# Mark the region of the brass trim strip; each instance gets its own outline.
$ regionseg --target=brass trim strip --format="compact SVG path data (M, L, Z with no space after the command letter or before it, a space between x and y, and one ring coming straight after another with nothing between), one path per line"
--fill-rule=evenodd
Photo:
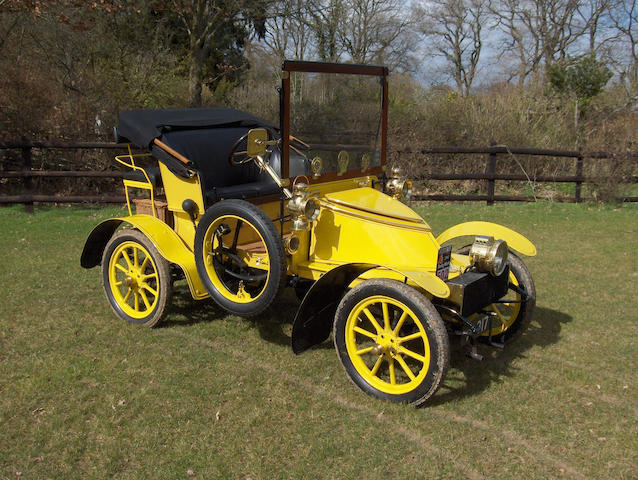
M379 218L348 210L335 205L332 205L325 201L320 202L326 209L330 210L357 218L369 221L414 231L421 232L431 232L431 228L421 225L408 225L383 218Z
M330 202L338 204L346 207L353 208L378 215L380 215L377 211L364 207L357 205L356 207L352 207L351 205L344 201L337 199L331 198L329 193L326 196ZM408 221L412 223L420 224L424 223L423 219L419 218L412 218L394 214L383 214L383 215L400 220Z

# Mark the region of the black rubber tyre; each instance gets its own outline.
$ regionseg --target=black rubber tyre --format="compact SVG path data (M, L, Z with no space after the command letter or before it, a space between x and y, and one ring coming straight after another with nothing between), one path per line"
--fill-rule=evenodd
M365 280L352 289L343 297L336 311L333 329L335 347L339 358L348 376L355 385L365 392L381 399L421 406L437 391L448 369L450 352L448 335L441 317L430 301L414 288L394 280L382 279ZM375 319L376 325L371 320L370 315Z
M516 312L512 309L515 316L514 321L508 320L509 325L506 330L498 334L492 336L492 341L498 343L507 344L517 339L525 332L529 325L534 312L536 301L536 295L535 286L531 274L522 260L513 251L509 250L508 255L508 262L511 274L513 274L519 287L528 294L529 300L520 302L520 309ZM468 245L459 249L456 253L468 255L470 246ZM521 296L510 290L508 296L517 301L522 300ZM487 337L480 337L487 341ZM501 308L495 303L496 308ZM506 316L508 312L503 312Z
M194 251L197 269L205 287L215 302L230 313L245 317L257 315L269 307L285 286L287 266L282 242L274 224L264 211L252 204L242 200L230 199L217 202L205 212L196 228ZM252 228L252 234L265 252L262 265L269 265L267 270L251 267L241 260L241 254L245 252L237 242L237 238L240 234L235 235L235 230L246 230L247 226ZM217 236L216 232L220 229L228 231L222 236ZM238 280L239 277L253 280ZM231 242L230 247L225 242Z
M138 230L121 230L115 234L107 244L104 251L101 266L104 290L111 307L117 316L131 323L152 327L158 325L165 316L172 296L172 282L169 264L159 253L151 241Z
M529 297L527 301L521 302L519 310L510 326L501 334L491 337L497 342L505 344L512 342L521 336L528 328L535 309L536 301L536 295L535 286L531 274L522 260L512 252L509 252L508 261L511 272L515 277L519 287L526 292ZM520 300L520 296L516 293L515 298Z

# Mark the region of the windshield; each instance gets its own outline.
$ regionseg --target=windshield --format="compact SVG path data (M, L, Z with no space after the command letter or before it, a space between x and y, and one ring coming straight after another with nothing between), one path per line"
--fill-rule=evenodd
M374 174L379 172L384 159L384 130L385 126L383 104L386 77L385 70L380 67L369 67L371 71L384 73L372 75L357 73L335 73L340 67L351 68L357 67L350 65L315 64L318 69L325 65L332 66L332 72L307 71L291 71L284 85L284 93L287 97L289 121L288 126L288 155L289 177L305 175L310 178L327 180ZM295 64L305 66L303 62L286 62ZM366 67L359 67L365 71Z

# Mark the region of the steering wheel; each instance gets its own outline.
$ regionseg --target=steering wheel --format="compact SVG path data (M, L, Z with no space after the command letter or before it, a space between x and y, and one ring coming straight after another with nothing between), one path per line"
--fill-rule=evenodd
M248 138L249 132L238 138L231 148L229 152L228 158L228 162L233 166L239 166L250 162L253 158L247 154L247 151L237 151L240 145ZM273 134L270 129L266 129L268 133L268 140L274 138Z

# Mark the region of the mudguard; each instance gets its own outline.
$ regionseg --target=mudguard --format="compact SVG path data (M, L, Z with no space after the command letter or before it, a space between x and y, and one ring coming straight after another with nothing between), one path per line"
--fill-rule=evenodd
M474 221L459 224L449 228L440 234L436 240L440 244L457 237L482 235L491 236L499 240L505 240L510 248L521 254L528 256L535 256L537 253L536 247L524 236L513 230L501 225L489 222Z
M393 277L411 281L424 290L436 296L446 298L449 294L449 288L444 282L430 272L412 271L399 270L381 265L366 263L349 263L337 267L327 272L311 286L304 298L296 314L292 330L292 348L294 353L299 354L313 346L323 342L329 337L337 308L342 297L349 285L359 277L369 271L374 270L374 278Z
M209 297L197 272L194 256L174 230L165 223L149 215L134 215L118 218L114 218L104 221L95 227L89 235L85 243L80 263L83 268L93 268L101 263L103 252L108 242L118 228L124 223L129 224L140 231L149 238L159 252L168 262L177 264L183 271L193 298L198 300Z

